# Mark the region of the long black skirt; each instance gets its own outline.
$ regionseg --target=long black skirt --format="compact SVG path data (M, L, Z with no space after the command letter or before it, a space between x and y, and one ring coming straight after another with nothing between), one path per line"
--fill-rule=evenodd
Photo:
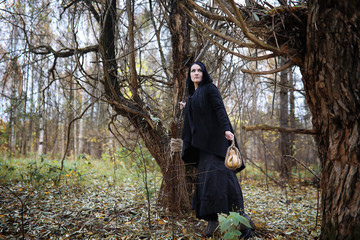
M239 182L234 171L227 169L224 163L224 159L201 150L199 150L199 157L197 179L193 200L192 208L196 211L196 217L200 219L208 220L214 220L217 216L218 213L222 213L229 214L230 211L241 212L244 210L243 197Z

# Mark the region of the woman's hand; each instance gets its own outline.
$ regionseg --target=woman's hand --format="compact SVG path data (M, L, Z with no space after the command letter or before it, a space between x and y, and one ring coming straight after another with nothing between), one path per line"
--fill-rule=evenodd
M225 138L230 141L233 141L234 139L234 134L233 133L229 131L225 131Z
M184 102L180 101L179 104L180 105L180 109L184 109L186 105L186 102Z

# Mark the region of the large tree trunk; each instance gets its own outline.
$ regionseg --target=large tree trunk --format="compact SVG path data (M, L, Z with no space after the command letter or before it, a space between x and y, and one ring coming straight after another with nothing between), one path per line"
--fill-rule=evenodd
M181 8L179 0L171 0L170 21L171 38L172 52L173 67L172 71L174 88L173 103L173 118L170 125L171 129L171 136L173 139L177 139L181 137L182 120L182 113L179 107L179 102L183 99L187 73L187 66L185 65L190 63L189 55L190 39L190 29L189 25L190 21L188 17ZM167 170L169 172L168 177L169 177L167 187L165 188L165 192L170 193L170 200L177 207L170 210L178 212L181 209L188 209L190 206L188 195L188 187L185 176L185 167L179 153L171 149L171 153L170 164L171 168Z
M141 99L138 93L137 77L135 67L135 55L130 54L129 61L131 72L130 88L132 93L133 98L129 99L124 97L121 92L121 88L117 74L117 64L116 60L115 37L116 25L117 21L116 14L116 0L105 0L105 7L106 11L102 15L103 27L100 39L99 46L103 62L104 81L103 82L107 100L110 104L116 113L128 118L131 123L137 130L150 153L154 157L161 169L164 181L160 196L163 198L161 202L173 212L183 209L183 203L188 203L188 196L186 190L184 167L178 153L170 156L170 137L165 126L158 119L155 113L150 110ZM181 120L177 105L183 94L184 84L186 75L185 64L189 46L189 25L183 20L178 0L172 0L171 6L172 6L170 21L173 36L172 39L173 52L175 57L173 66L174 106L174 120L171 125L171 137L179 138L180 132ZM134 41L130 39L134 37L131 28L134 27L132 13L133 15L132 1L127 0L127 11L130 23L129 26L129 50L134 49Z
M322 169L321 185L322 193L322 230L321 239L360 239L360 141L359 136L360 110L360 83L359 79L360 73L360 12L360 1L314 0L310 3L307 34L307 45L305 63L302 70L308 103L313 115L313 125L319 134L316 138Z

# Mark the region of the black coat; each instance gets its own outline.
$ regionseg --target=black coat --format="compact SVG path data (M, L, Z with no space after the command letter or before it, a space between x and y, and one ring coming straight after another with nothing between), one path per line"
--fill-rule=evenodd
M230 145L232 143L225 138L225 131L229 131L234 132L230 122L221 96L216 86L211 83L202 86L203 95L205 98L204 104L201 104L198 90L194 92L194 94L188 98L185 109L185 114L184 125L182 133L183 146L182 153L182 159L187 163L195 162L197 158L197 149L200 149L220 157L225 158L227 149ZM236 137L235 140L236 146L238 146L236 141ZM240 171L245 167L241 167Z

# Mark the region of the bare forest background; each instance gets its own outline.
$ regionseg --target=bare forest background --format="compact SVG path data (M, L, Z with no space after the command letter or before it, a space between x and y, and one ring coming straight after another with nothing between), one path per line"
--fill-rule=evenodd
M2 3L1 54L1 151L14 156L48 155L52 158L61 158L65 151L68 159L87 158L99 159L106 153L115 154L125 149L134 149L142 141L133 125L126 118L115 113L103 98L104 90L98 80L102 78L100 69L101 61L97 53L85 54L78 50L87 46L97 44L96 28L89 16L80 14L82 10L73 5L70 11L64 11L65 2L52 3L44 1L40 2L23 1L12 3ZM206 64L223 97L237 136L241 143L240 147L252 164L266 165L267 168L283 171L282 156L289 155L299 160L307 166L318 166L314 142L311 135L296 135L276 132L246 131L242 127L260 124L289 128L311 129L311 115L305 101L300 71L295 67L279 73L259 76L243 73L242 68L269 70L281 64L282 58L273 60L251 63L233 56L206 41L194 31L191 37L191 52L196 55L206 50L201 60ZM135 27L134 38L136 49L136 69L138 73L142 100L146 102L168 128L172 117L172 107L173 84L169 71L172 67L170 37L163 6L158 2L133 2ZM127 60L129 55L127 15L119 6L118 49L119 66L117 70L125 85L130 72ZM125 86L122 90L125 97L132 98L129 88ZM298 164L292 160L286 159L293 167ZM256 56L256 51L249 50L248 54ZM55 51L59 57L48 54ZM73 49L73 54L67 54Z
M181 134L183 115L178 102L186 100L187 93L185 81L189 65L196 60L204 62L222 96L247 166L238 179L245 182L259 173L268 182L278 187L287 198L283 201L291 214L289 204L304 202L303 197L312 197L312 216L316 223L308 233L317 235L317 222L321 219L321 239L356 239L360 233L358 200L360 196L359 135L359 48L360 7L358 2L349 0L270 1L198 0L150 0L146 1L128 0L81 1L75 0L52 1L44 0L7 1L0 0L0 110L1 190L21 202L21 227L17 233L25 237L25 203L19 195L22 191L25 198L34 196L23 192L23 186L15 185L24 180L23 173L19 170L21 179L8 181L16 169L27 165L16 162L20 159L35 159L35 164L24 167L29 171L37 170L37 164L49 160L58 177L46 194L60 186L71 173L66 164L86 162L88 167L102 163L115 172L120 160L125 170L140 163L143 175L154 174L161 177L156 190L157 203L172 214L189 213L194 176L194 169L184 164L180 157L178 145ZM7 226L15 220L0 213L0 224ZM150 195L146 180L149 227L151 230ZM299 195L292 202L288 198L288 189ZM307 233L295 223L291 226L300 234ZM306 186L306 190L293 188L295 184ZM253 207L257 203L247 196ZM12 203L9 197L0 201ZM11 203L6 211L13 212ZM63 234L51 229L51 234ZM276 196L267 195L267 201ZM269 216L260 212L258 217ZM117 234L117 225L112 230Z

